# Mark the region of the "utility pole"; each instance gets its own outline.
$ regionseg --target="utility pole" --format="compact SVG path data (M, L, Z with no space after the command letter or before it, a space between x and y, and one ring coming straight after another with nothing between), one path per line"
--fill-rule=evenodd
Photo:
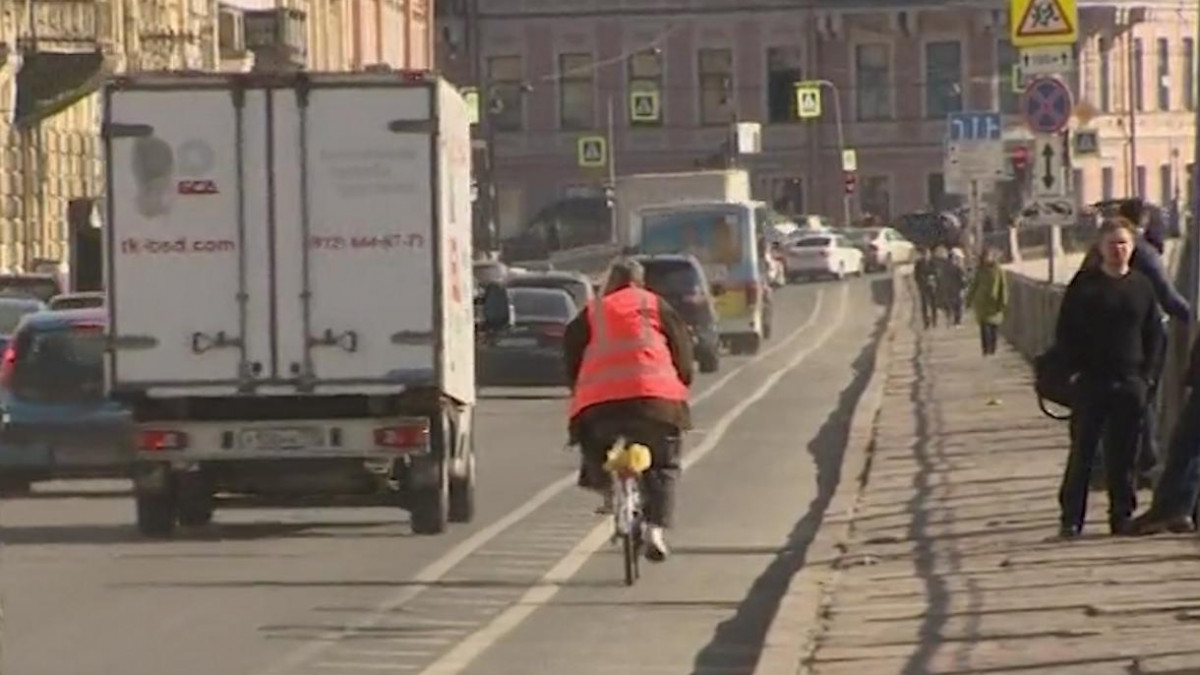
M494 175L495 153L494 114L493 110L495 94L487 77L485 56L481 47L482 28L479 13L480 0L471 0L467 5L466 16L468 48L472 54L472 80L476 87L479 110L478 119L478 135L484 146L483 161L476 169L476 200L482 226L480 241L476 242L475 250L494 251L498 246L497 240L498 236L495 214L495 199L496 195Z

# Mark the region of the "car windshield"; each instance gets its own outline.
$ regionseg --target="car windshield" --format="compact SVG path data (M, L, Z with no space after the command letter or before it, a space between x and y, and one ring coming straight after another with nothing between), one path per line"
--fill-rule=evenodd
M97 308L103 306L103 296L89 296L81 295L79 296L61 296L52 300L50 304L50 308L56 310L60 310L90 308Z
M870 241L876 238L879 234L879 230L869 229L865 230L846 230L845 235L851 242L860 243Z
M801 239L794 243L794 247L801 248L823 248L832 246L833 240L829 237L812 237L810 238Z
M508 283L511 288L537 288L562 290L570 294L576 306L581 307L585 306L588 300L589 285L586 281L563 278L541 277L512 278Z
M660 295L667 296L675 296L686 295L697 292L701 286L701 279L696 269L686 261L643 261L643 267L645 271L645 281L647 288Z
M0 335L11 335L16 328L20 321L25 315L38 311L39 306L35 304L27 302L6 302L0 301Z
M103 358L106 345L103 330L94 326L68 326L48 329L35 329L24 339L19 340L17 350L15 393L20 398L45 402L56 402L99 399L103 396Z
M709 208L698 208L654 209L646 211L642 217L642 240L639 248L646 254L657 255L682 253L694 255L701 264L730 266L739 264L745 256L743 230L749 216L744 209L732 205Z
M518 321L541 320L557 320L566 323L575 313L575 308L569 295L565 293L533 290L513 289L510 294L513 306L514 319Z

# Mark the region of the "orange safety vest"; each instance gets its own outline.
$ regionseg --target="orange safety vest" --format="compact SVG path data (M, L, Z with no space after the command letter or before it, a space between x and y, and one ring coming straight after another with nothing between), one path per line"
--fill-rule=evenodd
M573 394L569 416L572 420L584 409L599 403L640 398L653 398L682 402L688 399L688 388L681 380L675 368L660 318L658 297L649 291L634 287L628 287L588 303L587 316L590 332L590 340L585 350Z

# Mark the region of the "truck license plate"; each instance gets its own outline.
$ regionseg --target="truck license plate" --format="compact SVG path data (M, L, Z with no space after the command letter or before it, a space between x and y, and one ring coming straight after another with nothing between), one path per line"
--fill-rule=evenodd
M274 450L297 449L323 446L324 435L320 427L285 427L283 428L270 428L244 429L241 434L241 448L256 450Z

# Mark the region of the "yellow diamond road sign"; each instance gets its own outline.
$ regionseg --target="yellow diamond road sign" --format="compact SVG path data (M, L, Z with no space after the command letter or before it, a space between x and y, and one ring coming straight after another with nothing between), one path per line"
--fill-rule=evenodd
M606 166L607 152L607 145L606 140L603 136L580 137L577 145L578 163L580 167L591 168Z
M801 82L796 84L795 91L797 115L802 119L821 118L822 111L821 90L819 85Z
M1010 13L1011 43L1018 48L1074 44L1078 37L1078 15L1076 0L1010 0Z

